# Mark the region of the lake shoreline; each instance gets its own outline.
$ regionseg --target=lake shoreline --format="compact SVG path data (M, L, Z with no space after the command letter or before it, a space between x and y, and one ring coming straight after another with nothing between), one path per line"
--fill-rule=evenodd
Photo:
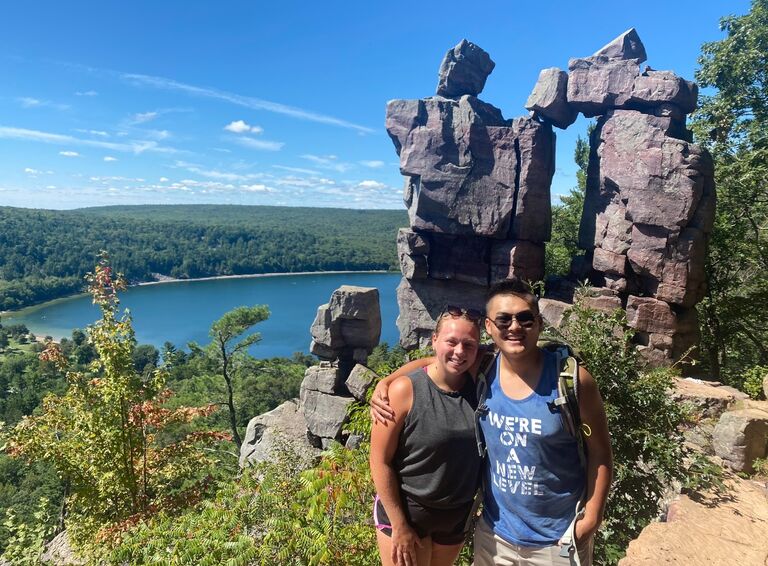
M340 270L338 271L316 271L294 272L284 272L249 274L225 275L194 278L175 278L158 274L158 280L152 281L130 282L127 287L138 287L154 285L189 282L207 281L231 279L240 279L270 277L291 276L328 275L353 274L368 274L399 273L394 271L382 270ZM54 298L44 302L26 306L19 309L12 310L0 311L0 316L18 314L28 309L33 309L53 302L80 296L88 293L82 292Z

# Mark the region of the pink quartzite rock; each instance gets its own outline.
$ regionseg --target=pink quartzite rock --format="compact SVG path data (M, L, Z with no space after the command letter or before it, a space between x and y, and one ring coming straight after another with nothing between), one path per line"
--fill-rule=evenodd
M558 128L565 129L576 121L578 112L568 104L567 93L568 73L557 68L548 68L541 71L537 82L524 107L549 121Z
M523 240L510 240L493 244L491 248L491 267L490 284L494 284L500 281L514 277L522 280L534 282L544 278L544 245Z
M551 237L551 204L550 187L555 167L555 138L550 126L541 124L529 118L516 118L513 123L513 127L517 141L515 149L519 154L520 166L519 184L515 206L515 214L509 234L509 238L539 242L549 241Z
M713 433L713 446L716 454L721 457L728 466L737 471L751 473L755 459L765 457L768 446L768 412L754 408L749 408L723 413ZM768 403L764 404L768 410Z
M409 279L424 278L428 277L428 264L429 242L423 235L405 228L401 228L398 232L397 241L397 248L401 271L405 277Z
M630 98L635 79L639 74L638 63L634 60L611 60L603 56L580 59L570 59L569 64L569 75L567 93L567 99L570 106L588 117L604 114L610 109L624 106Z
M407 349L423 347L429 344L438 317L447 305L455 305L484 311L486 287L453 280L448 281L429 279L411 281L403 279L397 289L397 297L400 313L397 320L397 325L400 332L400 344Z
M489 265L487 259L490 239L479 237L458 236L434 233L429 235L430 242L429 267L429 277L433 279L453 279L484 286L488 286Z
M487 78L494 68L495 64L484 50L464 38L460 43L447 52L440 66L436 95L452 98L457 98L464 95L471 95L476 96L482 92Z
M628 298L626 307L627 313L627 319L629 326L642 332L672 334L677 330L677 317L668 304L663 301L647 297L638 297L630 295Z
M415 101L391 101L387 108L387 129L399 153L401 174L409 178L406 188L405 200L409 213L411 229L457 234L474 234L505 239L509 231L513 212L518 162L516 149L516 133L505 122L497 109L472 97L464 96L458 100L430 99Z
M628 104L636 106L653 107L665 103L673 104L683 113L689 113L695 111L698 94L698 88L694 83L685 80L670 71L656 71L648 70L635 78Z
M594 53L592 57L602 56L612 60L635 60L638 64L644 62L647 58L644 46L635 28L631 28L626 31Z

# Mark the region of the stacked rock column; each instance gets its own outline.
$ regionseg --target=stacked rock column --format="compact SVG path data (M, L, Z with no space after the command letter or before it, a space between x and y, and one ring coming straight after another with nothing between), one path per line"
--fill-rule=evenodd
M551 236L550 184L554 169L554 135L550 126L528 117L505 121L499 109L477 98L494 66L487 52L464 40L447 53L441 65L436 96L418 100L395 100L388 103L386 126L400 159L400 170L405 178L404 200L409 214L409 228L400 230L397 241L403 279L397 291L400 314L398 321L402 345L408 349L427 345L441 310L448 304L482 309L486 290L490 284L513 276L534 281L544 276L544 244Z
M673 363L699 342L695 306L706 290L704 269L707 239L713 225L715 198L712 161L708 153L693 143L685 124L686 115L696 108L697 86L668 71L640 70L638 65L645 60L645 50L635 30L630 30L590 57L570 60L567 95L569 106L589 117L598 117L591 139L586 194L579 239L591 263L591 278L594 283L615 291L625 305L629 325L636 330L636 338L645 357L657 366Z
M381 332L381 319L378 289L344 285L332 293L329 303L320 306L311 329L312 341L309 350L321 359L320 364L307 369L300 390L301 406L307 425L309 439L315 446L325 448L333 441L343 441L343 426L346 420L348 406L356 399L364 401L366 391L375 376L360 364L365 364L368 356L379 341Z

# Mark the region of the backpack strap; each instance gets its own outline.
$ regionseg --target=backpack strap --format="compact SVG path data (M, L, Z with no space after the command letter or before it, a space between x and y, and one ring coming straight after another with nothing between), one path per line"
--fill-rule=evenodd
M580 414L578 389L579 373L579 362L567 345L563 344L557 344L546 348L557 356L559 372L558 379L558 396L553 403L560 413L564 428L576 439L579 458L582 467L586 468L586 450Z

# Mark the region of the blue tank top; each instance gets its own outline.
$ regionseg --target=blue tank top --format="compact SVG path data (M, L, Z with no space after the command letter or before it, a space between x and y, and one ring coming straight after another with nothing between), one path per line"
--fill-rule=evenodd
M537 547L556 544L568 527L574 516L577 503L582 497L585 484L585 473L580 464L576 442L564 427L559 414L550 404L557 396L558 367L556 356L543 351L544 359L542 374L534 392L525 399L513 400L503 393L498 376L499 357L488 374L488 390L483 413L479 420L487 449L488 462L484 470L484 517L496 534L512 544Z

